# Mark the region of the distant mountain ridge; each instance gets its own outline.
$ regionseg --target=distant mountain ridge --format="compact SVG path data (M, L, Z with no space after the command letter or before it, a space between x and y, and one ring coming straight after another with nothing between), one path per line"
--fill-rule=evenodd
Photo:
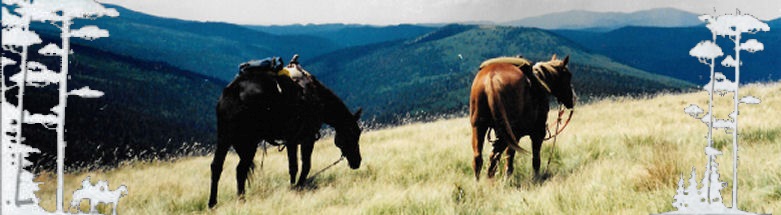
M105 4L106 7L114 8L121 14L117 18L101 18L94 20L79 20L75 22L74 28L86 25L96 25L109 31L111 37L86 43L86 46L134 57L142 60L164 62L176 67L208 76L226 80L232 79L236 73L238 64L248 60L274 56L288 58L296 53L308 56L315 56L338 49L339 45L327 39L312 36L298 35L279 36L252 30L235 24L212 22L201 22L157 17L134 11L115 5ZM48 24L34 22L32 29L41 34L59 35L59 30Z
M705 84L709 79L706 65L699 63L697 59L689 55L689 51L700 41L711 39L711 32L703 26L665 28L659 27L627 27L608 32L597 32L577 30L556 30L552 32L567 38L592 51L606 56L628 65L654 73L676 78L698 84ZM765 32L759 32L755 34L743 34L742 43L749 39L756 39L764 44L765 50L754 53L740 53L743 62L742 71L756 71L754 72L742 72L740 82L745 83L764 81L773 81L781 79L781 63L778 59L781 54L781 41L781 19L766 21L772 30ZM734 43L723 37L717 37L717 43L724 51L724 55L734 55ZM717 59L716 71L724 73L727 77L732 78L734 69L722 67L720 63L723 57Z
M382 123L395 123L407 115L434 115L464 111L467 106L468 90L478 66L483 60L494 57L521 54L535 61L549 60L552 54L571 55L571 63L570 68L573 72L575 89L583 97L648 93L694 87L690 83L642 71L616 62L606 57L589 52L570 40L540 29L494 26L449 25L423 36L413 39L349 48L324 55L303 66L330 87L352 107L363 107L367 117L374 119Z
M438 28L418 25L403 24L399 25L383 26L360 25L350 24L331 24L315 25L311 24L309 25L264 26L245 26L248 28L272 34L281 35L302 35L320 37L331 40L343 48L397 40L402 40L416 37L432 31Z
M534 27L546 29L573 29L599 31L608 31L628 26L680 27L685 27L703 24L698 19L696 14L681 10L672 8L658 8L628 13L614 12L597 12L577 10L547 14L503 23L504 25L517 26Z

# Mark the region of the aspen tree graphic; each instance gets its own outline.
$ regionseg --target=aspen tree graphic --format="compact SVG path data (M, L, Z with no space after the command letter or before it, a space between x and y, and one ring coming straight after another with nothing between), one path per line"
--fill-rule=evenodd
M9 86L2 86L2 121L0 148L0 163L2 183L2 192L0 192L0 213L9 214L17 208L28 208L32 205L37 205L38 201L33 192L39 190L38 184L33 181L34 175L25 168L33 164L26 158L32 153L39 153L38 149L23 144L24 138L22 132L22 126L25 122L24 101L25 84L30 65L34 67L39 65L28 61L28 50L30 46L41 43L40 37L34 32L29 29L32 16L29 12L23 9L31 4L29 0L2 0L3 5L16 6L17 15L11 13L7 7L2 7L2 43L3 51L17 55L19 62L3 56L3 82L5 82L6 72L5 67L18 64L19 72L10 78L16 84ZM5 97L6 90L17 88L16 105L11 104Z
M87 86L69 92L67 83L70 78L68 71L69 55L73 53L70 47L70 38L74 37L91 40L110 36L107 31L91 25L76 29L70 29L75 19L93 19L104 16L115 17L119 15L115 9L106 8L93 0L3 0L2 16L2 43L4 51L20 55L19 63L3 55L2 62L3 67L19 64L20 72L9 78L16 86L1 86L3 92L0 96L2 101L2 111L0 159L2 165L1 178L4 182L0 196L0 214L47 214L40 207L34 192L38 190L38 183L33 182L34 175L23 168L32 164L26 160L30 153L40 152L36 149L23 144L22 124L39 124L50 130L57 130L57 177L56 214L63 214L63 183L65 152L65 116L68 96L76 96L87 98L97 98L103 96L103 92L91 89ZM43 56L60 57L60 71L51 70L41 63L27 60L28 48L32 45L41 43L41 39L29 29L30 21L38 21L51 24L60 29L61 47L53 43L48 44L36 52ZM31 113L24 109L25 87L41 87L58 84L59 103L50 109L50 113ZM7 102L4 91L14 87L19 88L15 106ZM106 188L98 192L82 192L81 197L95 201L97 197L110 191ZM114 213L119 197L126 195L126 187L114 201ZM4 81L7 70L4 67L1 74ZM14 192L15 196L9 196L9 190Z
M739 133L738 126L739 104L758 104L762 101L755 97L747 96L739 99L740 67L742 63L740 59L740 51L747 51L751 53L764 50L764 45L755 39L750 39L745 42L741 42L741 35L746 34L752 34L763 31L770 31L769 26L751 15L737 13L718 16L703 15L698 18L707 23L706 27L712 32L712 39L700 42L690 50L690 55L697 58L700 62L710 67L710 81L702 88L709 93L709 104L707 112L698 106L693 104L684 108L684 112L708 126L707 143L704 151L708 159L701 183L702 187L697 183L696 169L692 168L688 186L684 186L683 174L680 177L676 193L673 197L672 205L677 209L664 214L753 214L739 210L737 190L738 186L738 141ZM725 206L720 191L727 186L720 179L716 157L723 153L713 146L713 129L721 129L728 133L732 132L733 142L733 168L732 201L731 207ZM728 54L721 62L722 66L735 68L735 82L730 81L724 74L715 71L716 59L724 55L722 49L716 44L717 36L726 37L735 44L735 58ZM733 96L733 112L725 119L718 119L714 114L713 99L714 93L723 96L731 92Z

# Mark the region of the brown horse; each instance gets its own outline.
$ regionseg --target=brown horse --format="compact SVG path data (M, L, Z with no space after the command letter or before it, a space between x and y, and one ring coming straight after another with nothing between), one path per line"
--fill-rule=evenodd
M334 139L336 145L347 160L351 169L360 168L361 158L358 142L361 132L358 122L361 114L360 110L353 114L337 96L302 68L295 57L284 71L286 75L268 68L250 67L245 68L243 64L241 73L224 89L217 105L218 143L211 166L212 174L211 192L208 204L210 208L215 206L217 202L218 184L227 152L232 146L241 159L236 169L238 196L243 197L248 176L254 166L253 160L259 143L263 141L271 144L282 142L287 149L291 185L296 183L296 187L302 187L305 183L310 170L313 146L318 137L318 133L323 123L333 126L336 132ZM301 172L297 183L295 178L298 171L298 161L297 157L299 144L301 148ZM294 80L294 76L298 78L306 78L306 81Z
M498 161L503 151L507 150L507 158L505 166L506 176L510 176L513 171L513 159L516 151L527 152L518 145L518 139L529 134L532 142L533 164L535 175L539 174L541 145L546 134L546 122L549 109L549 100L548 96L552 94L559 102L568 108L573 108L575 101L574 92L570 83L572 75L567 67L569 56L562 60L557 60L554 54L551 61L532 65L530 61L520 58L505 57L488 60L482 64L472 85L470 99L470 117L473 135L472 144L474 155L473 165L475 177L478 181L482 167L482 150L486 134L489 127L495 129L498 140L493 145L487 177L492 178L495 174Z

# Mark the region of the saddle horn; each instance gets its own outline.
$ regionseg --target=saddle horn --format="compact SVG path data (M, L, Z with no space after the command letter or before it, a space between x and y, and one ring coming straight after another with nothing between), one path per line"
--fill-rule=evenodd
M291 64L299 64L298 60L299 56L298 54L294 54L294 55L291 60L290 63Z

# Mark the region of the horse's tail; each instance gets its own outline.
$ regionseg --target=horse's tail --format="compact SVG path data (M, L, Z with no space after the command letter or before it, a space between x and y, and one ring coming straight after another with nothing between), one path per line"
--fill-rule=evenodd
M494 78L494 74L489 74L486 85L485 91L487 99L492 116L495 123L495 127L501 127L497 124L503 124L505 132L509 137L508 146L517 151L524 153L528 153L528 151L522 148L518 144L518 139L516 138L509 121L507 113L505 107L498 89L495 85L501 85L501 80L497 78ZM493 128L497 130L500 128ZM497 132L498 135L501 132Z

